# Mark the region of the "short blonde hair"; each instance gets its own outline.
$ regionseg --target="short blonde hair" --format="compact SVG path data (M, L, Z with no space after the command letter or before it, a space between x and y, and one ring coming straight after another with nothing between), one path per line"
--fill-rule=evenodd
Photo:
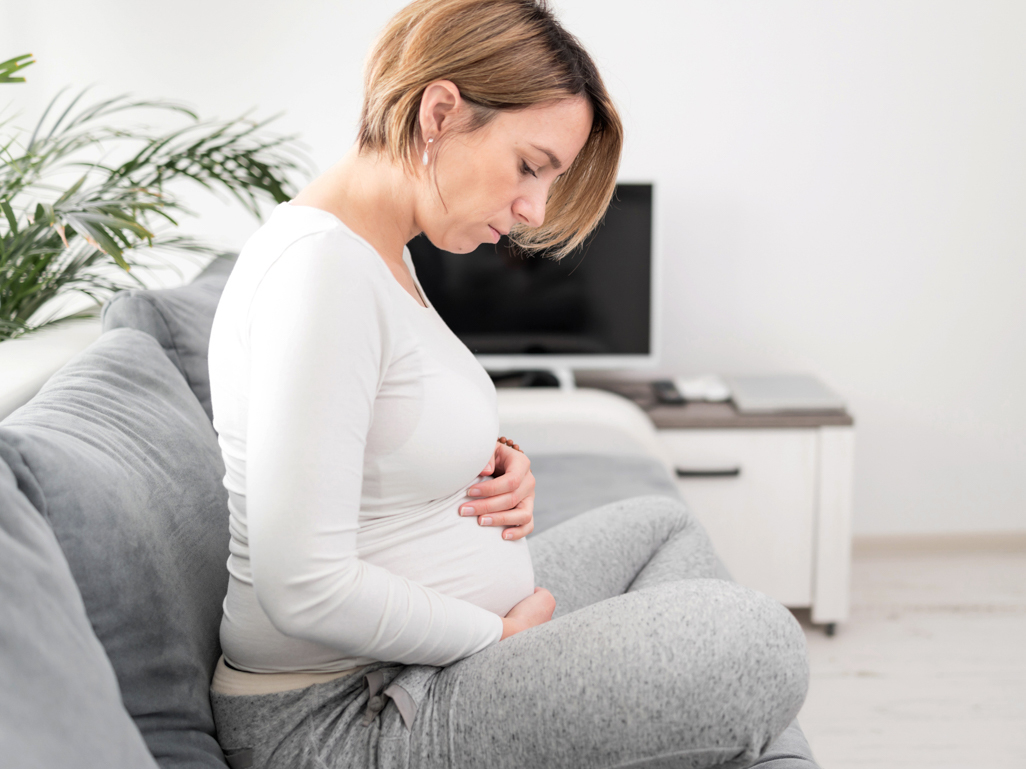
M428 84L440 79L452 80L471 109L471 118L464 130L473 131L487 123L501 110L514 110L573 96L585 96L593 109L592 131L577 158L552 185L546 207L546 220L540 228L514 227L509 236L516 245L529 250L548 249L549 255L558 260L580 246L601 220L614 192L623 141L622 124L594 63L578 41L559 24L544 0L416 0L398 13L383 30L366 63L359 140L360 150L379 151L413 171L417 160L420 100Z

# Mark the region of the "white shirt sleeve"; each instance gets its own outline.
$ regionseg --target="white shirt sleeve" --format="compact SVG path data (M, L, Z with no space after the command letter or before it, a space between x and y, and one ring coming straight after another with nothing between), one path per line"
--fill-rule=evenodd
M248 323L251 367L247 433L246 488L249 546L254 590L259 603L275 627L283 634L333 647L346 654L411 664L445 665L483 649L501 638L502 618L469 602L445 595L357 558L357 537L365 443L371 423L376 393L389 359L389 292L387 266L366 263L380 257L353 239L330 232L306 236L289 247L268 270L254 294Z

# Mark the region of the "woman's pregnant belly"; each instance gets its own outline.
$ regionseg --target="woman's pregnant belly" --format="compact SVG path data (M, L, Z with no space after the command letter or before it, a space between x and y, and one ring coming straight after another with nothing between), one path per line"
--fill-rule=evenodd
M534 592L534 576L528 545L525 539L510 541L502 539L503 527L480 527L475 516L460 516L457 508L468 500L464 491L413 510L361 516L357 544L359 558L450 596L462 599L503 616L517 603Z

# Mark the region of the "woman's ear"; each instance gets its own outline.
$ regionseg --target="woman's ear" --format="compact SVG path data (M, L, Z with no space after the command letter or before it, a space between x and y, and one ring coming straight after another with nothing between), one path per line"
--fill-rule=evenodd
M462 107L462 99L458 87L449 80L438 80L429 84L425 89L420 101L419 119L422 141L437 138L456 118Z

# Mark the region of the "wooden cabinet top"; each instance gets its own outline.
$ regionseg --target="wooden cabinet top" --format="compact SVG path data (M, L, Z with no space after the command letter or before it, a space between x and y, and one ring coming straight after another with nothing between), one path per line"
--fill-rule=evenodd
M847 412L785 413L777 414L740 414L731 402L714 403L693 401L680 406L660 404L656 400L649 383L644 381L589 380L584 386L605 390L616 393L633 401L646 412L657 429L806 429L827 426L853 426L854 418Z

